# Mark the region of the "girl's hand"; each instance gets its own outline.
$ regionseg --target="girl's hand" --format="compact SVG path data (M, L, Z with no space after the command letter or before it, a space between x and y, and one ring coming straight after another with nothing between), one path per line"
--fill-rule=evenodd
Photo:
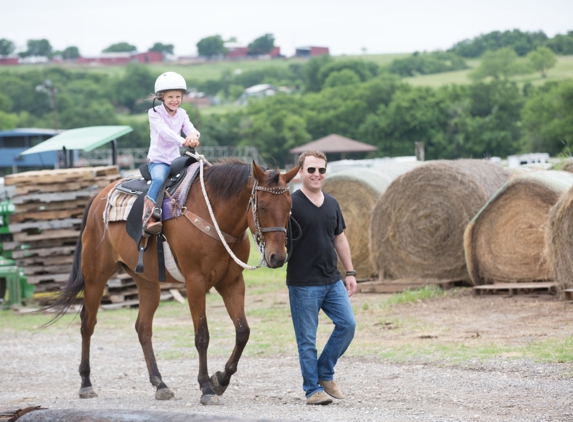
M194 134L187 136L185 140L184 146L193 148L199 146L200 144L197 134Z

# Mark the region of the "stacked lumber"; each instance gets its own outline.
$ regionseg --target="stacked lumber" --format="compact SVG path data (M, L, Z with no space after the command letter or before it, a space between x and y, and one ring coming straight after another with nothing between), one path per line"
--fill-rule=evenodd
M55 297L49 292L58 292L66 282L72 267L73 257L80 232L83 213L91 197L95 195L104 187L121 178L116 166L34 171L14 174L5 177L5 185L15 186L15 194L12 200L16 211L10 218L10 230L13 236L13 242L4 242L4 249L11 250L12 257L23 270L29 284L33 284L35 293L40 293L35 298L39 305L49 305ZM130 275L121 270L109 279L101 304L102 309L112 309L138 306L138 292L135 282ZM161 283L161 300L175 299L181 301L185 291L185 285L181 283Z
M4 250L12 250L12 257L23 270L29 284L35 285L35 293L58 291L67 279L72 265L73 255L80 231L83 212L90 198L110 183L121 178L116 166L64 169L35 171L13 174L5 177L5 185L15 187L15 194L12 199L16 212L10 216L10 230L13 236L13 241L4 243Z

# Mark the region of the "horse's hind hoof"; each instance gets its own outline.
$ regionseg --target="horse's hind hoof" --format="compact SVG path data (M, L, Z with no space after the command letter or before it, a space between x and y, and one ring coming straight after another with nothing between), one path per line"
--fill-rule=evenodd
M228 383L225 387L219 383L219 379L218 376L223 374L219 371L212 375L209 381L212 388L215 392L219 396L223 394L226 390L229 384Z
M164 388L156 391L155 396L156 400L169 400L173 398L175 396L173 392L170 388Z
M221 399L216 395L208 394L206 394L201 397L200 403L204 405L221 405L223 404Z
M92 386L88 387L85 387L80 389L79 393L79 397L83 399L85 399L94 398L98 396L95 392Z

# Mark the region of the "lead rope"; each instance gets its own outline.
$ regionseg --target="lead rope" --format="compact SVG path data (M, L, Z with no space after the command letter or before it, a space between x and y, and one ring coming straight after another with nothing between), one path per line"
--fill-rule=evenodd
M245 269L254 270L260 268L260 264L257 266L251 266L243 262L235 255L226 242L215 218L210 202L209 202L204 182L203 171L204 163L208 162L203 155L198 154L194 154L190 152L186 152L186 154L192 156L197 159L200 163L200 179L203 195L210 215L213 222L213 225L221 240L226 250L236 263Z

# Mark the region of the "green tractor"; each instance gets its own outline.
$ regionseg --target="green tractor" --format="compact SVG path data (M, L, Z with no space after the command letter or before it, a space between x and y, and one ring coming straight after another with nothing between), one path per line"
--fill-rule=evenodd
M15 208L8 196L7 192L0 192L0 245L4 242L8 242L13 240L12 236L9 230L9 217L15 210Z
M4 251L3 243L12 241L13 237L9 230L9 218L10 214L14 213L15 209L6 192L0 193L0 302L2 309L7 309L14 305L20 306L24 300L33 298L34 286L28 284L22 269L17 266L14 260L10 259L12 254L8 251ZM8 289L8 298L5 299L6 293Z

